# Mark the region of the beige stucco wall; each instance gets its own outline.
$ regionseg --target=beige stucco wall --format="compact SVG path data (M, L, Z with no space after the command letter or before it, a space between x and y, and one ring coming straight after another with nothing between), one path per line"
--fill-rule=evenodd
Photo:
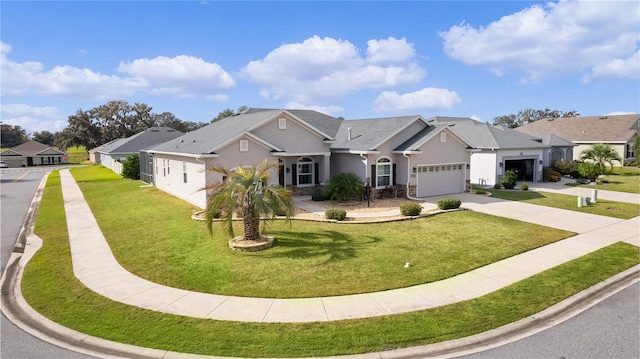
M269 121L262 126L252 131L255 135L273 145L289 153L310 153L329 152L329 144L323 143L324 138L320 137L305 126L287 116L279 116L286 118L286 129L279 129L279 117Z
M592 147L593 143L580 143L573 148L573 158L578 161L581 156L582 152ZM627 144L618 143L614 144L610 143L609 144L618 154L623 160L626 158L626 150ZM623 164L618 162L614 162L614 166L620 166Z

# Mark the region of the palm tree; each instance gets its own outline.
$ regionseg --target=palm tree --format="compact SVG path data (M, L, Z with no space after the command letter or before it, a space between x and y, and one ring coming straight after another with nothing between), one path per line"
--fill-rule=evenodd
M262 185L269 179L269 171L278 169L278 163L270 163L266 160L256 166L246 168L239 166L234 172L221 167L213 167L209 170L222 174L224 179L222 182L217 182L203 189L211 191L206 208L206 226L212 232L214 219L220 217L223 228L226 229L230 238L234 238L233 223L233 214L241 211L244 228L244 240L260 240L260 218L266 219L272 219L278 214L284 214L288 220L294 215L294 206L291 193L282 187Z
M622 159L615 149L608 144L598 143L593 145L589 148L583 151L580 156L580 160L589 160L594 162L598 167L602 174L606 174L606 165L613 167L613 161L618 161L622 164Z

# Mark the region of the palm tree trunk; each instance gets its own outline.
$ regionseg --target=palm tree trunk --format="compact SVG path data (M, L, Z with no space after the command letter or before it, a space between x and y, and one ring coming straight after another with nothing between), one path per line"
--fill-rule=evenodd
M245 208L243 212L244 236L246 240L259 240L260 236L259 229L259 223L260 219L255 208Z

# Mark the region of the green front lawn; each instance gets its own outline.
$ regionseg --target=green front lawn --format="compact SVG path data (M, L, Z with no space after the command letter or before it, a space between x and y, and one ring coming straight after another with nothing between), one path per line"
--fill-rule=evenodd
M583 185L575 183L570 184L571 186L575 186L615 191L640 194L640 168L634 167L616 167L612 170L612 174L607 175L604 179L605 183L595 186L587 184Z
M68 164L85 164L90 163L89 156L88 152L84 146L77 146L75 147L71 147L66 150L68 157Z
M577 207L577 197L575 196L539 191L504 190L484 189L486 191L491 193L493 197L507 200L518 201L539 205L556 208L575 211L592 214L624 219L628 219L636 217L640 215L640 206L632 203L618 202L598 199L597 203L587 206Z
M118 261L130 272L154 282L195 291L230 295L285 298L327 296L370 292L403 287L444 279L570 236L574 233L470 211L453 212L416 220L373 224L341 224L304 221L277 221L269 225L268 230L276 239L275 246L267 251L248 253L235 252L228 249L226 233L218 225L212 237L202 223L190 219L193 207L154 188L142 187L140 181L122 180L100 165L72 170ZM236 233L242 233L241 222L236 222ZM406 261L411 263L410 268L403 268ZM101 179L94 182L90 178Z
M35 255L25 270L22 283L22 291L25 298L34 309L54 321L86 334L129 344L164 350L209 355L248 357L300 357L354 354L433 343L474 335L530 316L562 300L637 264L640 260L638 247L623 243L618 243L552 269L480 298L424 311L366 319L337 321L328 323L276 324L247 323L207 320L163 314L133 307L109 300L84 287L73 275L67 236L66 222L58 174L54 171L48 180L36 224L36 232L44 241L43 246ZM286 267L281 271L294 272ZM253 274L246 273L245 279Z

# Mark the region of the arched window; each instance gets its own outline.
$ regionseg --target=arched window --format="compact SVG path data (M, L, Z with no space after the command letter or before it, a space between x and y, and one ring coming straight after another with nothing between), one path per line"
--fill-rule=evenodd
M314 164L312 159L307 157L303 157L297 160L297 186L312 186L313 184L314 172L313 174L314 168Z
M550 165L552 165L553 166L556 162L564 160L563 159L563 154L561 150L556 149L551 152L551 161Z
M392 164L390 159L386 157L381 157L383 158L378 159L376 163L376 186L380 188L385 187L391 185L391 174Z

